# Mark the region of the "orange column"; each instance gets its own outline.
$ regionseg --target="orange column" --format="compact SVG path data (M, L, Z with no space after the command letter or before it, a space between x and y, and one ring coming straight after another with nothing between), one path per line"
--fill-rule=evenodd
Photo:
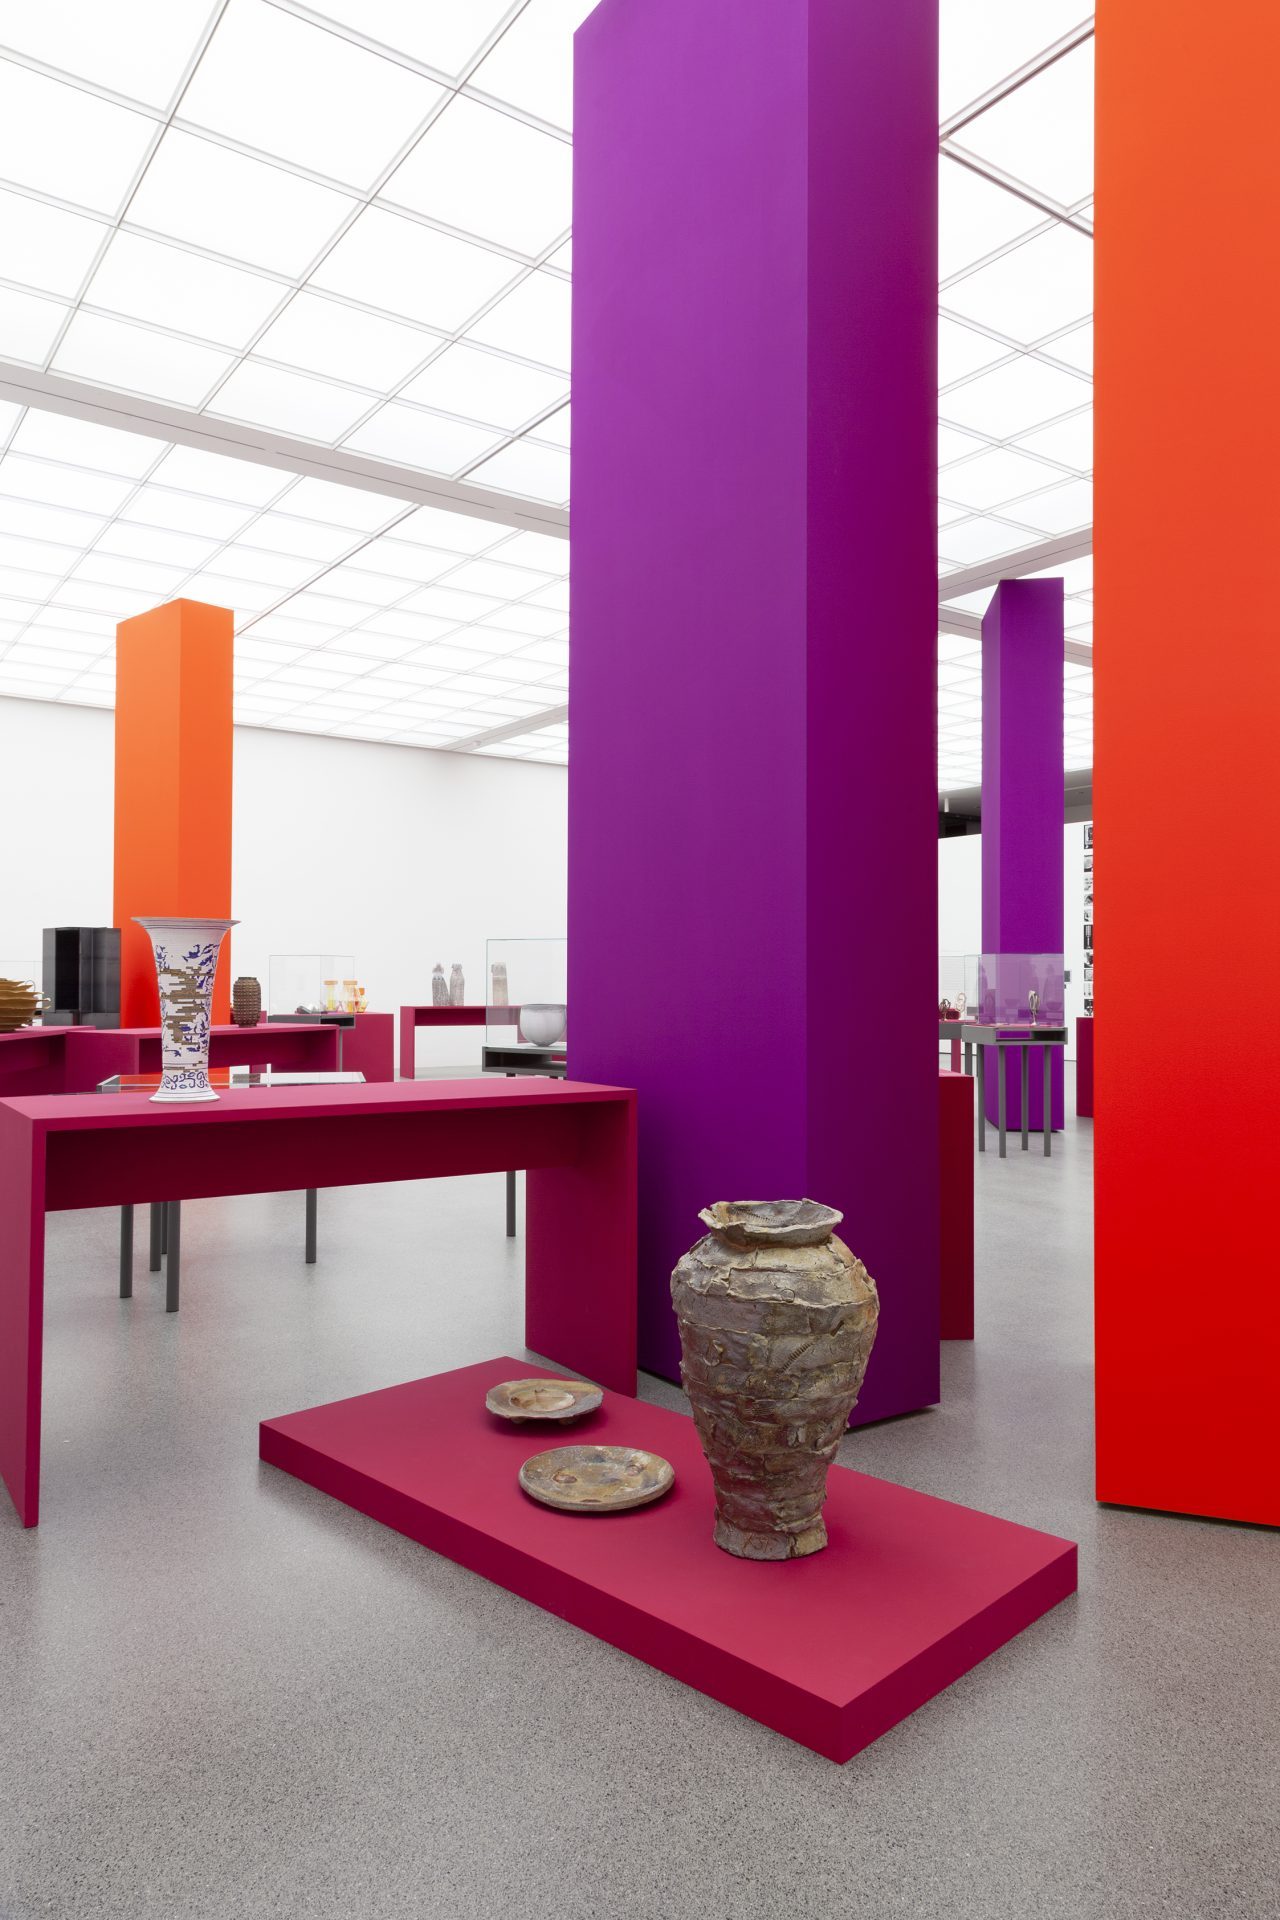
M1273 0L1098 0L1097 29L1095 878L1097 906L1095 1061L1097 1382L1097 1491L1101 1500L1255 1522L1280 1523L1280 1255L1277 1251L1275 1122L1280 1053L1271 977L1280 961L1280 883L1274 815L1280 694L1280 651L1275 588L1280 420L1276 336L1280 294L1280 151L1275 138L1275 76L1280 67L1280 10Z
M121 930L121 1024L148 1025L158 1021L158 995L150 941L132 916L231 917L233 614L228 610L180 599L120 624L117 630L114 921ZM213 1003L214 1021L229 1019L230 941L222 949Z

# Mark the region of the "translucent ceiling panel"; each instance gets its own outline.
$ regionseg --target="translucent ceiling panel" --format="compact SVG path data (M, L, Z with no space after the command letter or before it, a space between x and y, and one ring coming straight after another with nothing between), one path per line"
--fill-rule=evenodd
M357 205L343 194L173 127L164 136L129 207L129 223L203 247L224 257L293 277L300 276Z
M390 403L382 407L343 442L349 449L433 472L453 475L496 445L496 435L489 429L457 422L411 407Z
M232 355L119 320L81 312L73 317L52 361L50 370L190 407L198 407L216 382L232 364Z
M68 308L47 298L0 287L0 356L40 366L44 363L67 316Z
M513 0L451 0L450 4L423 5L422 0L322 0L311 10L323 18L336 21L391 50L401 52L449 77L458 78L480 51L486 40L513 7Z
M978 322L1028 345L1051 332L1087 318L1092 307L1092 242L1087 236L1059 222L963 278L949 283L942 293L942 307L950 313Z
M272 468L194 448L178 446L169 451L153 472L152 477L158 484L233 501L242 501L262 506L277 498L292 483L293 475Z
M438 84L279 8L251 0L231 0L181 101L181 118L361 190L369 190L444 94Z
M571 225L572 149L566 141L527 126L510 115L463 97L454 97L383 188L383 198L408 206L434 219L530 255L539 254Z
M208 405L208 412L331 445L348 431L374 404L367 395L325 381L246 359L229 375Z
M1009 356L1012 350L1007 344L975 329L941 316L938 329L938 384L944 388L952 382Z
M306 292L299 292L257 342L254 350L257 357L283 362L312 373L388 393L440 346L437 335Z
M11 192L0 190L0 259L4 277L34 290L74 297L109 231L102 223Z
M193 335L232 348L244 348L288 294L288 287L257 273L214 262L174 246L126 232L116 232L84 296L86 304Z
M595 6L597 0L531 0L471 77L472 86L556 126L567 129L572 125L572 34Z
M567 372L570 364L571 342L571 283L537 271L525 278L469 330L472 339Z
M939 279L945 282L950 276L1045 224L1045 215L1040 210L943 153L939 160Z
M1051 467L1012 451L996 449L950 467L940 476L939 490L947 499L974 508L991 508L1033 490L1054 484L1061 476Z
M1093 414L1090 406L1087 410L1021 437L1018 444L1030 452L1037 453L1083 472L1091 471L1093 463Z
M147 472L165 451L165 441L77 419L73 416L28 409L11 440L11 452L106 473L137 478Z
M944 398L943 410L946 420L998 439L1013 437L1078 407L1092 396L1088 382L1023 354L1015 360L951 389Z
M1012 516L1047 534L1062 533L1090 525L1093 517L1093 488L1087 480L1071 479L1033 497L1011 502L1005 510Z
M1076 328L1044 345L1042 351L1090 375L1093 369L1093 324L1091 320L1084 325Z
M380 208L370 206L357 219L312 275L312 285L449 332L459 327L520 271L510 259Z
M118 211L158 130L154 120L0 58L0 178L91 210L113 215ZM19 9L4 8L6 35L10 15Z
M1093 191L1093 40L1089 39L968 123L956 135L957 144L1063 205L1074 205Z
M941 0L940 108L944 121L1064 36L1088 17L1090 9L1082 0Z
M4 43L15 51L158 109L168 106L216 8L212 0L129 0L127 31L118 8L103 0L41 0L40 4L4 8Z
M568 449L570 445L571 407L567 405L557 412L539 423L529 436L541 442L547 442Z
M516 440L469 472L467 478L473 483L556 504L568 502L570 483L570 455L555 448L539 446L525 440Z
M449 347L403 389L403 398L512 431L568 395L567 382L561 377L530 368L501 356L461 344Z

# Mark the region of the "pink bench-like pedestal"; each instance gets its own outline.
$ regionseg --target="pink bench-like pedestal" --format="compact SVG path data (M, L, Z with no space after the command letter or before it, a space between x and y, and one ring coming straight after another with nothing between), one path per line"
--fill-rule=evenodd
M711 1543L713 1500L709 1474L690 1418L610 1391L598 1413L567 1428L499 1422L483 1409L485 1388L499 1381L541 1372L527 1360L499 1359L261 1423L260 1457L371 1517L835 1761L846 1761L1076 1589L1076 1547L1067 1541L840 1467L832 1468L826 1514L830 1543L823 1553L791 1563L745 1563L724 1554ZM544 1447L580 1441L636 1445L665 1455L677 1471L673 1493L654 1506L625 1515L585 1518L542 1509L518 1491L520 1462Z

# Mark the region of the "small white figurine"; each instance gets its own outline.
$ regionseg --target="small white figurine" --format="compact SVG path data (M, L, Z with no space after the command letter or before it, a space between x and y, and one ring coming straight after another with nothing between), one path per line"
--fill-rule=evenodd
M448 993L450 1005L461 1006L465 1004L465 986L462 966L455 963L451 968Z
M441 963L436 963L432 975L432 1005L441 1006L449 1004L449 991Z
M496 1006L505 1006L509 1005L507 967L505 962L493 962L491 966L491 995L490 1004Z

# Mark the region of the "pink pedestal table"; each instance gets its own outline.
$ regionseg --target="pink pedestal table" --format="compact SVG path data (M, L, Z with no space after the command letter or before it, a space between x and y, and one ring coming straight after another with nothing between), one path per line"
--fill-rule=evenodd
M82 1027L35 1027L0 1036L0 1098L93 1092L102 1081L118 1073L159 1072L161 1064L161 1043L159 1027L106 1028ZM213 1026L210 1038L210 1065L272 1065L281 1071L335 1071L338 1066L337 1030L319 1024L271 1026L261 1023L248 1029L231 1024Z
M527 1169L525 1339L532 1350L618 1390L634 1389L636 1326L635 1095L625 1089L568 1081L476 1079L450 1082L256 1089L185 1107L155 1104L143 1095L72 1095L0 1100L0 1469L25 1526L38 1519L45 1211L206 1196L304 1189Z
M974 1335L974 1160L975 1078L955 1069L939 1071L940 1215L940 1338L945 1339L972 1339Z
M413 1079L416 1069L415 1050L416 1032L418 1027L447 1028L466 1026L518 1025L519 1006L443 1005L402 1005L399 1014L399 1070L401 1079Z
M844 1762L1066 1597L1077 1586L1074 1543L837 1466L830 1471L826 1510L829 1546L809 1559L782 1563L743 1562L714 1547L712 1482L689 1417L611 1392L598 1412L568 1428L499 1422L483 1408L487 1386L528 1373L528 1363L507 1357L264 1422L259 1432L262 1459L834 1761ZM543 1447L582 1441L627 1445L658 1452L675 1467L676 1486L661 1502L628 1514L594 1518L555 1512L530 1501L516 1485L520 1463Z
M1078 1016L1076 1022L1076 1111L1077 1117L1094 1117L1094 1020L1092 1016Z

